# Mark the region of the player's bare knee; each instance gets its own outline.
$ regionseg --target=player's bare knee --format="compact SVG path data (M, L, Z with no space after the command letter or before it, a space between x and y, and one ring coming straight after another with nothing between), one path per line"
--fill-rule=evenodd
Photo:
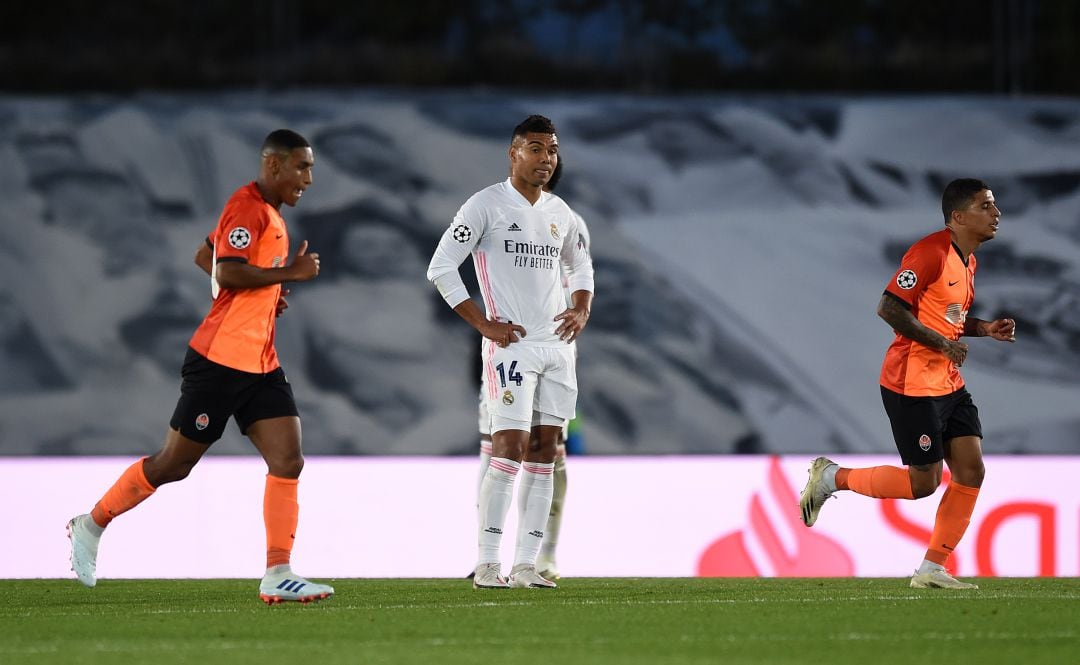
M536 436L532 436L528 443L528 452L534 454L540 453L544 448L544 443Z
M492 438L492 457L500 457L520 462L524 459L531 446L531 437L529 431L523 422L510 419L492 416L492 426L495 431Z
M913 498L916 499L922 498L932 495L940 485L942 478L942 467L940 462L935 464L921 465L911 465L909 468L909 476Z
M983 482L985 475L985 467L980 459L978 462L958 468L952 469L953 479L956 482L967 487L980 488Z
M972 483L971 487L981 487L985 477L985 467L981 462L974 471L972 479Z
M267 460L268 466L268 473L273 476L281 478L294 479L299 477L304 466L304 457L299 453L295 455L284 456L271 460Z
M937 485L929 482L918 482L912 481L912 494L914 499L920 499L931 495L937 490Z
M552 463L555 461L557 454L557 444L553 441L551 442L546 442L541 448L539 452L548 463Z
M165 484L181 481L187 478L196 463L184 460L179 461L166 456L157 455L149 458L144 462L143 470L148 482L155 488Z

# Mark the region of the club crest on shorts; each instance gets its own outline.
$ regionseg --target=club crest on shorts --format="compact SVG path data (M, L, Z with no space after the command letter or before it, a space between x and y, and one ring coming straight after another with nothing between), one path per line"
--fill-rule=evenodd
M460 224L453 228L452 235L453 239L460 243L468 242L472 236L472 230L467 226L463 224Z
M508 406L514 404L514 396L510 390L506 390L502 396L502 402Z
M556 224L552 223L550 226L550 230L552 237L556 240L560 240L560 234L558 228Z
M896 278L897 285L902 289L909 290L917 284L917 274L912 270L908 269L899 273Z
M209 418L206 413L202 413L196 417L195 421L195 425L196 429L201 431L206 429L209 424Z
M231 246L236 249L245 249L250 245L251 239L251 234L245 227L236 227L229 232L228 237L228 241Z
M920 436L918 441L920 449L925 452L930 450L931 446L931 439L928 435L924 434Z

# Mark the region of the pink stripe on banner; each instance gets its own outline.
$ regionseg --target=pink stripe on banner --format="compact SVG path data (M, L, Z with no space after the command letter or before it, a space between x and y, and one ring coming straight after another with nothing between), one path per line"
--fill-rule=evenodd
M524 463L522 468L527 472L543 475L551 475L553 472L553 464L543 465L545 464Z
M496 469L512 475L516 475L518 471L518 467L516 466L507 464L496 459L492 459L490 462L490 466Z

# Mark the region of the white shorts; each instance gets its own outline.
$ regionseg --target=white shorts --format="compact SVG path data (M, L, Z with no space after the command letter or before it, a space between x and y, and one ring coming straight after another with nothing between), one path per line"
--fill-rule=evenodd
M486 389L484 385L481 385L479 395L478 418L478 430L480 435L490 437L491 435L491 418L488 412L487 406ZM562 427L562 441L565 442L569 435L569 428L570 420L564 420ZM535 427L545 423L539 412L534 411L532 426ZM560 443L562 450L561 455L565 456L565 443ZM488 445L490 449L490 442Z
M490 340L485 340L483 349L484 369L482 391L488 417L484 417L482 404L480 418L480 430L483 434L486 420L490 431L505 429L520 429L528 431L535 425L565 425L575 414L577 394L576 365L576 345L561 347L534 347L515 343L503 349Z

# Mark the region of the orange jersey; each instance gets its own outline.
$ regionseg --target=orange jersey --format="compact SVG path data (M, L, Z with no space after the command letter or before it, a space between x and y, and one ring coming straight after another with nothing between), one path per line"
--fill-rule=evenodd
M282 288L280 284L251 289L221 289L214 300L210 311L191 339L190 346L209 360L234 369L252 373L268 373L280 366L274 344L276 308ZM278 210L264 201L254 181L236 191L227 202L216 227L206 240L214 249L214 264L230 261L241 261L264 269L284 266L289 244L285 223Z
M927 327L954 341L962 335L966 317L974 298L975 255L970 255L966 264L958 248L953 244L950 229L943 229L916 242L903 257L900 267L884 292L907 305L918 320ZM897 333L885 356L880 377L880 385L894 392L909 396L940 396L950 394L965 385L957 367L941 351L929 348Z

